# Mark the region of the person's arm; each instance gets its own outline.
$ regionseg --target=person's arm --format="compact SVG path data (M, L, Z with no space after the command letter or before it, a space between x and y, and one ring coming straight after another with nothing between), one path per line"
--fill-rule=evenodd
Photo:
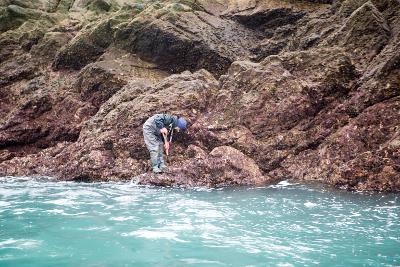
M177 120L176 116L174 116L167 114L162 114L161 116L157 116L155 120L155 123L161 134L166 134L167 136L169 132L168 127L173 124Z
M165 128L165 120L164 115L158 115L154 120L155 123L157 128L160 130L164 128Z
M156 126L159 130L162 135L167 134L168 134L168 131L166 127L166 121L164 113L163 115L158 115L154 120Z

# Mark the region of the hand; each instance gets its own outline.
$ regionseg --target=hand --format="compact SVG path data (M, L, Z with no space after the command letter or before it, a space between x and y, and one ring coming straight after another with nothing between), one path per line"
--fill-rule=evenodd
M169 151L170 145L170 143L168 142L164 144L164 149L167 151Z
M164 135L164 134L167 135L168 133L168 132L167 128L162 128L161 130L160 128L160 133Z

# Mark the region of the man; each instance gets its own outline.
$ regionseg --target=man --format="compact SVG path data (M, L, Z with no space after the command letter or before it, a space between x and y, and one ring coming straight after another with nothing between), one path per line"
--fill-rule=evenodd
M147 147L150 153L150 160L153 173L160 173L164 171L167 167L164 160L164 147L167 152L169 150L170 140L168 136L172 137L173 130L187 130L187 122L183 117L179 118L175 116L167 114L155 114L146 121L143 126L143 130L144 140Z

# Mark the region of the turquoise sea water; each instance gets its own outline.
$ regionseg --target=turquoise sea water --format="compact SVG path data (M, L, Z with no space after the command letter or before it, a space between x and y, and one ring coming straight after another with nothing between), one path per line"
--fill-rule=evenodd
M388 194L378 194L370 195L334 190L316 186L283 182L275 186L259 188L193 189L160 188L138 186L132 183L96 183L92 184L61 182L52 182L45 178L39 179L2 177L0 181L0 266L200 266L400 266L400 195Z

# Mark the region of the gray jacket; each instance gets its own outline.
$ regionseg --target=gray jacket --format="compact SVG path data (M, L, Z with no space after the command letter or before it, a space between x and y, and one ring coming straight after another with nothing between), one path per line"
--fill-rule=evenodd
M177 127L177 125L178 117L173 115L165 114L156 114L151 117L145 122L144 127L145 129L150 130L156 135L161 138L161 136L160 129L165 128L169 129L168 130L169 134L172 132L173 128Z

